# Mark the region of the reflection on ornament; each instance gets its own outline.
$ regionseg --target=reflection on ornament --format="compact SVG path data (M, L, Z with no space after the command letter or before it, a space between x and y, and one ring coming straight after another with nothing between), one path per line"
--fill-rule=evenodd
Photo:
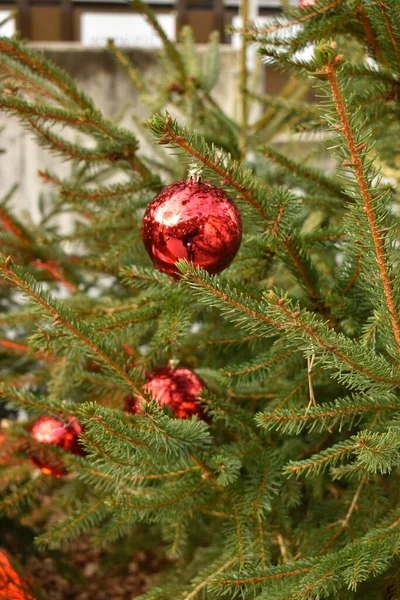
M299 4L299 8L310 8L314 6L316 0L300 0Z
M79 443L78 436L82 430L81 426L74 417L68 417L65 422L52 416L42 416L33 423L30 429L31 436L37 442L43 444L54 445L73 454L83 454L83 450ZM29 450L29 456L32 462L46 475L52 475L58 478L67 473L64 463L58 456L49 449L42 446L35 446Z
M242 233L241 216L235 204L223 190L206 182L194 181L193 178L189 180L179 181L168 186L156 196L147 208L142 225L142 236L145 247L150 257L158 269L177 278L180 274L174 264L180 259L185 259L213 274L218 273L230 265L240 246Z

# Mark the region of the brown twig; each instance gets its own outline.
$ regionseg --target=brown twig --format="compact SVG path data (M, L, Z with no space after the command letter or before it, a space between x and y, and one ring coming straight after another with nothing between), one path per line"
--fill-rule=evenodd
M382 0L378 0L378 5L383 15L389 36L392 46L396 56L398 68L400 69L400 49L396 40L396 37L387 7Z
M229 580L220 580L219 583L225 585L233 585L238 586L244 584L253 584L268 581L284 579L287 577L296 576L311 572L316 568L314 567L307 567L305 568L295 569L291 571L283 572L279 573L267 574L263 576L246 578L240 578Z
M324 545L319 552L320 555L324 553L343 532L348 526L350 520L353 513L357 507L357 503L359 499L362 490L364 486L367 482L366 476L364 476L361 481L355 493L347 513L344 519L339 522L340 527L331 537Z
M361 2L356 11L356 15L360 18L366 37L368 44L375 53L376 54L381 53L381 49L376 38L372 29L370 20Z
M228 377L238 376L251 373L263 368L265 368L291 355L299 349L295 348L276 355L264 362L263 363L246 368L235 371L225 371L225 375Z
M307 355L307 374L308 378L309 396L309 401L305 414L307 415L311 407L312 406L316 407L317 406L315 398L312 380L312 371L315 359L315 353L313 353L311 357Z

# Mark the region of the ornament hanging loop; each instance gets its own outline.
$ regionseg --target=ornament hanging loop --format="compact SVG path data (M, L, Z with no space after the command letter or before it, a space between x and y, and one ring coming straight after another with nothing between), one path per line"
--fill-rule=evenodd
M202 178L202 169L203 167L197 163L190 163L189 166L188 175L188 179L192 182L200 182Z

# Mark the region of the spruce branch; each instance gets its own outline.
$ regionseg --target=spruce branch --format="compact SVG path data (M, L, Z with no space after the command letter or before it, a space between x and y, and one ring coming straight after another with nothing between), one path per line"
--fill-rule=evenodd
M281 109L293 114L305 116L310 115L319 116L320 112L317 106L309 102L292 99L290 92L293 94L293 85L290 81L286 89L285 87L285 93L279 96L265 94L261 94L247 88L244 91L249 97L259 102L269 109ZM262 122L266 115L254 123L253 128L257 131L261 128ZM303 93L302 88L301 91Z
M11 10L8 15L5 16L0 22L0 28L4 26L7 22L11 21L17 18L18 14L18 11L14 9L15 10Z
M265 545L265 538L264 525L263 520L259 512L256 517L258 530L259 541L258 546L260 547L261 561L261 565L265 571L267 567L267 558Z
M103 519L106 513L103 497L95 502L91 501L81 506L51 528L45 533L35 538L35 542L42 548L58 548L62 544L66 543L70 539L85 532L94 527Z
M62 92L58 90L55 86L50 84L44 87L42 84L42 78L30 69L14 60L13 58L8 57L3 54L0 66L0 71L3 71L5 76L11 78L5 84L5 89L11 93L17 92L27 97L39 99L45 103L55 103L60 104L64 107L75 108L76 104Z
M104 144L105 140L112 142L118 147L108 151L109 155L115 154L126 162L143 177L151 179L151 173L136 155L137 141L134 135L129 131L115 126L109 119L105 119L88 98L77 87L72 78L41 55L27 50L25 46L17 41L4 38L0 38L0 53L17 61L37 78L36 84L41 88L54 88L72 100L75 107L64 108L62 100L56 95L52 103L27 101L21 96L17 97L15 89L9 88L7 93L1 95L0 104L2 108L11 112L30 125L38 134L42 133L47 143L52 142L53 146L62 146L63 142L58 136L54 136L46 129L41 133L41 121L56 122L68 125L93 136ZM17 79L20 74L17 69L15 74ZM67 147L72 145L66 143Z
M299 382L279 403L276 408L276 410L280 409L288 403L290 399L294 397L303 387L309 386L309 382L320 373L324 369L321 367L318 369L314 370L311 374L307 373L307 375L302 379Z
M303 429L324 431L338 425L341 427L344 422L351 424L351 419L360 418L365 412L398 411L399 404L395 396L388 394L383 394L376 398L370 395L358 397L347 397L339 399L332 403L324 403L318 406L310 408L307 413L302 409L279 409L269 413L266 412L257 414L257 421L261 426L271 430L276 429L280 431L291 435L300 433Z
M73 201L102 202L108 202L112 199L116 199L120 200L125 196L133 194L149 187L153 189L156 184L162 185L157 176L149 179L139 179L128 184L113 184L105 186L100 186L88 188L75 186L63 181L53 174L48 172L47 170L39 171L40 177L46 182L51 183L60 188L60 193L65 197Z
M371 25L371 22L369 17L361 3L360 3L356 10L356 15L360 18L366 37L368 43L373 52L378 56L384 58L384 56L378 42Z
M236 527L238 554L239 564L241 568L243 568L245 559L245 553L244 542L241 524L241 520L238 507L237 502L233 501L232 504Z
M259 28L255 27L249 28L245 26L241 29L232 30L247 36L257 36L261 35L265 36L280 30L290 28L315 18L340 5L343 0L334 0L324 5L313 8L298 18L290 20L285 19L285 21L276 25L266 28ZM258 37L256 37L257 41Z
M23 504L28 502L41 491L41 488L44 487L45 480L45 476L39 475L35 477L31 476L25 484L20 485L10 494L2 497L0 501L0 512L9 513L14 513L15 510Z
M258 444L265 445L265 439L256 426L253 418L249 418L248 413L239 407L235 406L228 400L224 400L211 395L211 394L203 392L202 399L207 407L208 413L212 414L214 419L224 421L226 428L235 431L246 431L250 437L254 439Z
M2 223L4 228L20 239L30 247L33 241L32 236L25 226L6 208L6 203L4 199L0 205L0 220ZM12 190L6 195L8 196L13 193L17 186L13 186Z
M131 521L129 514L127 513L121 517L113 516L110 519L109 515L100 526L96 528L95 533L92 534L91 539L92 543L102 547L106 547L119 538L128 535L131 531L134 525Z
M86 162L108 162L115 166L123 165L129 159L131 166L140 173L136 165L134 157L129 157L125 154L121 152L119 147L115 150L115 145L112 147L104 147L100 144L97 148L93 149L84 148L75 143L71 143L60 136L52 132L50 127L47 127L37 119L28 117L27 121L30 127L34 132L39 145L48 148L60 156L64 156ZM144 173L143 176L148 177L148 173Z
M362 266L362 262L363 254L360 252L357 257L357 259L355 267L353 270L353 272L349 278L347 283L345 287L342 292L342 296L344 297L345 296L352 290L356 283L361 272Z
M305 166L289 159L271 147L261 146L259 149L266 157L277 163L293 173L305 179L317 184L320 187L327 190L335 195L348 201L350 196L343 190L342 186L338 184L332 179L325 176L320 172L315 169Z
M38 414L43 414L50 413L60 418L64 418L67 416L79 417L80 413L77 408L76 404L64 400L55 402L51 400L46 396L40 395L24 390L19 390L14 386L9 386L1 382L0 387L0 397L9 402L12 402L15 406L27 408Z
M171 62L175 67L184 82L186 75L185 67L179 52L177 49L175 44L170 41L157 19L154 13L148 5L140 0L132 0L132 6L147 18L148 22L161 39L167 54Z
M295 348L271 355L271 353L268 354L266 360L262 356L260 362L260 356L249 364L239 365L232 367L223 369L222 374L228 378L231 378L246 375L250 375L260 370L269 370L269 368L286 358L293 355L298 349L296 346Z
M184 423L168 417L154 402L150 403L140 416L134 419L121 413L100 406L94 402L87 402L80 407L80 415L87 423L87 436L90 442L94 442L96 447L110 449L109 441L114 436L127 443L112 448L116 456L120 456L124 460L128 454L135 453L141 448L149 449L162 455L177 456L181 458L199 453L209 447L210 437L208 427L204 422L197 419L186 420Z
M41 105L33 105L21 99L2 95L0 99L0 108L9 112L30 123L33 129L39 132L38 122L47 121L53 123L60 123L81 130L85 133L101 139L102 135L114 142L116 149L107 148L106 155L114 161L118 159L128 162L142 177L151 178L151 173L136 155L136 151L138 147L138 142L130 132L125 132L121 135L113 131L113 126L103 120L97 110L73 113L63 109ZM59 136L52 135L49 139L56 140L62 140ZM72 146L63 140L60 144L71 147ZM96 156L96 152L91 152L92 156ZM103 140L102 144L107 147L107 145Z
M27 49L25 45L14 38L8 38L2 37L0 40L0 53L4 53L6 56L10 56L36 73L47 79L58 88L78 106L84 110L89 109L93 109L93 105L90 99L78 89L73 79L64 71L49 60L44 58L43 54Z
M109 492L119 490L122 483L128 489L135 487L143 488L144 483L162 481L170 479L178 479L195 471L203 470L201 466L196 464L180 469L173 471L163 471L155 473L150 472L154 469L154 465L148 465L140 464L138 469L130 460L125 463L107 460L104 457L91 461L76 455L69 454L64 457L65 462L77 473L78 477L88 484L93 485L98 489ZM88 437L86 437L85 442L90 445ZM131 472L136 470L140 472Z
M186 593L182 596L183 600L194 600L202 590L204 590L215 577L230 567L237 562L237 557L230 559L221 566L216 570L207 575L199 582L195 586L189 593Z
M336 73L339 60L333 60L325 65L324 70L329 81L342 129L341 129L347 143L351 158L351 165L358 183L359 189L364 202L364 210L367 218L375 249L376 259L382 282L383 288L394 336L400 353L400 318L394 294L387 260L382 232L375 210L374 202L365 170L363 154L363 150L357 143L343 97Z
M69 282L63 275L54 263L43 261L38 260L34 263L37 268L41 268L47 270L53 277L57 281L63 284L71 293L75 293L77 289L75 285Z
M324 545L319 551L319 555L324 554L329 547L338 539L343 532L349 525L350 520L354 511L356 510L358 501L362 491L367 482L367 478L364 476L361 480L357 488L345 517L342 521L339 522L340 527L338 529Z
M389 473L399 464L399 437L397 427L389 427L385 432L373 432L369 430L362 431L352 438L356 443L354 453L357 458L356 464L360 466L366 471L373 474L379 473L384 474Z
M165 118L156 115L148 121L148 125L152 131L159 139L159 143L164 144L172 144L176 145L192 156L219 176L225 184L235 189L252 208L257 211L261 218L269 225L269 218L261 202L257 197L259 193L255 185L248 186L246 182L242 182L235 177L234 173L238 171L240 167L239 163L233 162L231 168L226 168L220 157L216 155L214 147L208 153L206 149L208 149L206 144L201 144L201 140L197 140L197 136L189 135L186 129L179 127L176 121L167 113ZM196 145L204 146L204 152L202 146L199 150Z
M396 35L388 8L382 0L378 0L377 4L379 8L382 13L386 26L389 38L396 58L398 71L400 69L400 39L395 39L399 37L398 34Z
M297 477L301 475L318 475L328 469L329 469L351 455L355 448L356 444L346 441L335 445L325 450L318 454L316 454L307 459L300 461L290 461L284 469L284 473L289 476L293 475Z
M247 567L245 575L238 570L232 571L227 571L220 576L213 579L211 589L222 596L229 595L229 598L244 597L247 592L261 594L261 598L265 590L272 592L270 585L274 582L281 582L291 578L299 578L304 575L313 571L315 568L311 560L302 559L277 566L268 566L267 569L257 567Z
M280 48L276 49L271 45L269 45L269 40L267 39L266 45L261 46L260 51L261 55L266 56L266 64L271 64L292 74L297 77L301 77L309 80L310 74L314 73L314 77L321 77L320 73L315 74L315 62L299 58L294 53L293 57L290 52L283 52ZM342 74L349 78L358 77L376 80L392 86L398 83L396 76L393 72L389 70L377 69L371 66L357 65L343 65L342 70Z
M204 482L202 481L188 489L186 485L184 492L176 488L179 486L174 486L174 491L165 500L152 502L149 498L149 493L147 490L143 498L136 498L136 503L128 500L129 496L121 498L117 500L111 499L106 500L105 504L110 507L113 511L119 510L123 511L126 510L134 513L138 513L137 517L140 518L140 513L147 511L156 511L159 509L163 509L168 508L189 498L189 499L193 501L200 489L204 486ZM159 490L157 490L157 496L161 495Z
M215 278L209 276L202 270L194 267L185 261L179 261L177 264L189 286L195 289L200 299L212 306L216 306L231 320L251 333L257 332L267 337L288 333L293 339L293 343L297 338L307 352L319 350L321 354L318 359L329 369L335 368L337 377L351 386L361 389L369 389L374 381L393 388L400 383L400 374L393 375L393 369L387 361L362 345L337 333L313 314L304 309L300 311L297 307L291 307L288 300L272 292L265 296L265 302L256 302L245 295L236 292L228 287L223 288Z
M107 40L107 48L109 49L117 63L121 66L128 75L130 79L134 85L140 92L145 93L150 93L140 73L136 69L128 57L121 49L117 47L112 39Z
M296 329L304 338L316 343L318 348L325 353L320 359L329 361L329 355L333 358L334 363L345 364L349 370L348 375L340 373L339 378L343 381L348 380L355 387L359 387L352 376L352 370L364 375L368 378L393 387L398 386L400 373L397 368L397 376L392 378L393 370L387 361L370 349L365 351L359 343L333 331L326 323L318 322L315 316L304 309L300 311L293 308L284 296L280 297L273 291L265 295L265 299L270 302L270 306L277 307L272 312L278 322L277 314L285 315L284 321L280 324L294 335ZM360 389L372 386L365 381L363 386L360 381ZM360 353L364 355L360 362Z
M35 235L30 231L24 225L6 206L8 200L15 189L14 185L0 204L0 222L2 222L5 229L22 241L24 249L33 257L29 259L33 265L38 268L44 268L57 280L61 282L68 290L74 293L77 285L80 281L80 277L73 271L68 263L68 258L60 248L51 243L46 245L42 243L38 244Z
M0 346L5 347L3 348L8 348L17 352L19 352L26 353L31 351L30 347L25 344L22 344L5 339L0 339Z
M44 294L40 293L37 286L34 281L24 276L21 269L13 265L10 259L6 259L0 255L0 272L8 279L16 285L46 311L50 315L54 318L57 323L63 326L85 345L89 350L116 373L120 376L121 380L125 381L134 392L140 396L144 394L141 389L136 383L115 360L110 356L96 343L90 339L88 332L84 331L84 327L73 318L73 314L68 311L64 308L60 312L57 301L47 299ZM61 313L66 314L63 317Z

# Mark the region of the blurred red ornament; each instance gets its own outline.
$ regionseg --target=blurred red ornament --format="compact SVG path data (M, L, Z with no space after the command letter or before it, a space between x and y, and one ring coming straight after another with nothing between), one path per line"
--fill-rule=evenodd
M211 274L217 274L230 265L240 246L242 234L241 216L235 204L223 190L206 182L195 181L192 179L176 182L168 186L156 196L147 208L142 225L142 236L145 247L150 257L158 269L175 277L180 273L174 264L180 259L186 259L195 265L204 268Z
M124 407L127 415L134 414L139 414L140 410L140 403L138 399L134 396L131 394L127 394L125 397Z
M300 0L299 4L299 8L310 8L314 6L316 1L317 0Z
M16 571L14 570L5 554L0 551L0 598L7 600L34 600L32 596L28 592L26 588L26 584L22 581Z
M204 384L200 378L192 371L185 367L180 367L174 368L169 366L167 367L155 369L147 378L143 388L160 406L168 406L176 417L182 419L189 418L197 414L201 419L204 415L199 396L200 392L204 389ZM128 395L125 400L125 409L127 413L134 414L138 414L141 410L140 400L134 396Z
M31 435L34 440L43 444L54 445L73 454L83 454L83 450L79 443L78 436L82 430L81 426L74 417L68 417L65 422L52 416L42 416L35 421L30 429ZM54 476L58 478L67 473L64 463L56 454L41 446L32 448L29 453L31 461L45 474Z
M101 370L101 366L97 363L93 361L89 361L84 365L84 369L85 369L90 372L97 372Z

